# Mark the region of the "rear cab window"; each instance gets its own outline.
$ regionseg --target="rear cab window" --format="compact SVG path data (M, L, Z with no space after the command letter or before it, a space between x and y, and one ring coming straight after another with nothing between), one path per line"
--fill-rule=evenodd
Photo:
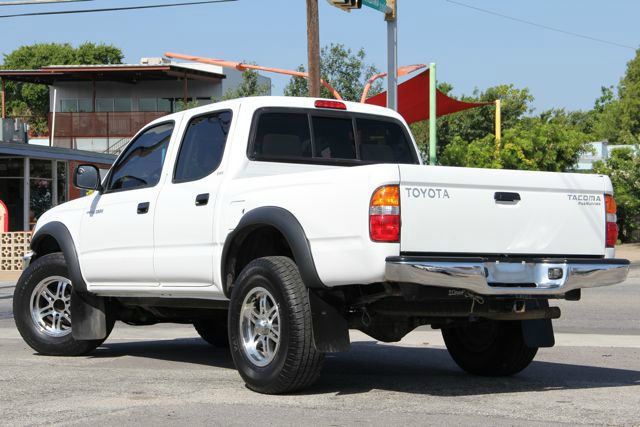
M412 142L404 126L396 119L379 116L342 111L338 112L310 109L276 108L270 107L257 110L254 116L248 154L249 159L263 161L342 165L347 166L382 163L420 164Z

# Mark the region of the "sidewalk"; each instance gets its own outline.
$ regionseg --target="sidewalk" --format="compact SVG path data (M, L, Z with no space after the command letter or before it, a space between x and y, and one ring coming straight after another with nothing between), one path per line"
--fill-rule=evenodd
M20 271L0 271L0 282L16 282L22 272Z
M616 246L616 258L621 258L630 260L633 266L640 266L640 243L630 243Z

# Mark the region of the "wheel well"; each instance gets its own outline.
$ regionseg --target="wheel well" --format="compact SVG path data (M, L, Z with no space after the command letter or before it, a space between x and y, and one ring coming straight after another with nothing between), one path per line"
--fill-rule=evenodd
M57 240L53 236L49 235L44 235L39 241L36 247L31 248L35 251L37 258L52 253L59 252L63 252Z
M231 293L231 288L236 279L244 267L250 262L255 259L267 256L287 256L295 261L290 245L283 234L275 227L268 225L256 225L248 228L235 238L225 262L224 293L229 297Z

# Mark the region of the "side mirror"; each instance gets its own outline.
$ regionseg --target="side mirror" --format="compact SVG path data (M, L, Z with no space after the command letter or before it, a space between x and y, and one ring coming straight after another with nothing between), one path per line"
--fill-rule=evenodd
M100 190L100 174L98 168L93 165L84 164L78 166L75 171L73 182L74 186L81 189L96 190Z

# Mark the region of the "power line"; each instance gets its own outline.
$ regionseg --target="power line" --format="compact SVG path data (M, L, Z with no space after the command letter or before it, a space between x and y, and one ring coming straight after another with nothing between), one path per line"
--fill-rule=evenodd
M445 0L446 2L478 11L484 13L500 17L517 22L544 29L576 37L607 44L618 47L636 50L636 47L598 38L583 34L573 32L526 20L514 17L493 11L481 8L454 0Z
M234 2L239 0L210 0L208 1L201 1L178 3L161 4L140 6L123 7L115 8L86 9L62 11L40 12L27 13L4 15L0 15L0 18L9 18L33 16L58 15L69 14L92 13L109 12L130 10L149 9L175 7L208 4L217 3Z
M68 3L69 2L80 2L95 1L93 0L15 0L11 1L0 1L0 6L17 6L43 4Z
M0 6L17 6L43 4L68 3L69 2L78 2L95 1L93 0L15 0L11 1L0 1Z

